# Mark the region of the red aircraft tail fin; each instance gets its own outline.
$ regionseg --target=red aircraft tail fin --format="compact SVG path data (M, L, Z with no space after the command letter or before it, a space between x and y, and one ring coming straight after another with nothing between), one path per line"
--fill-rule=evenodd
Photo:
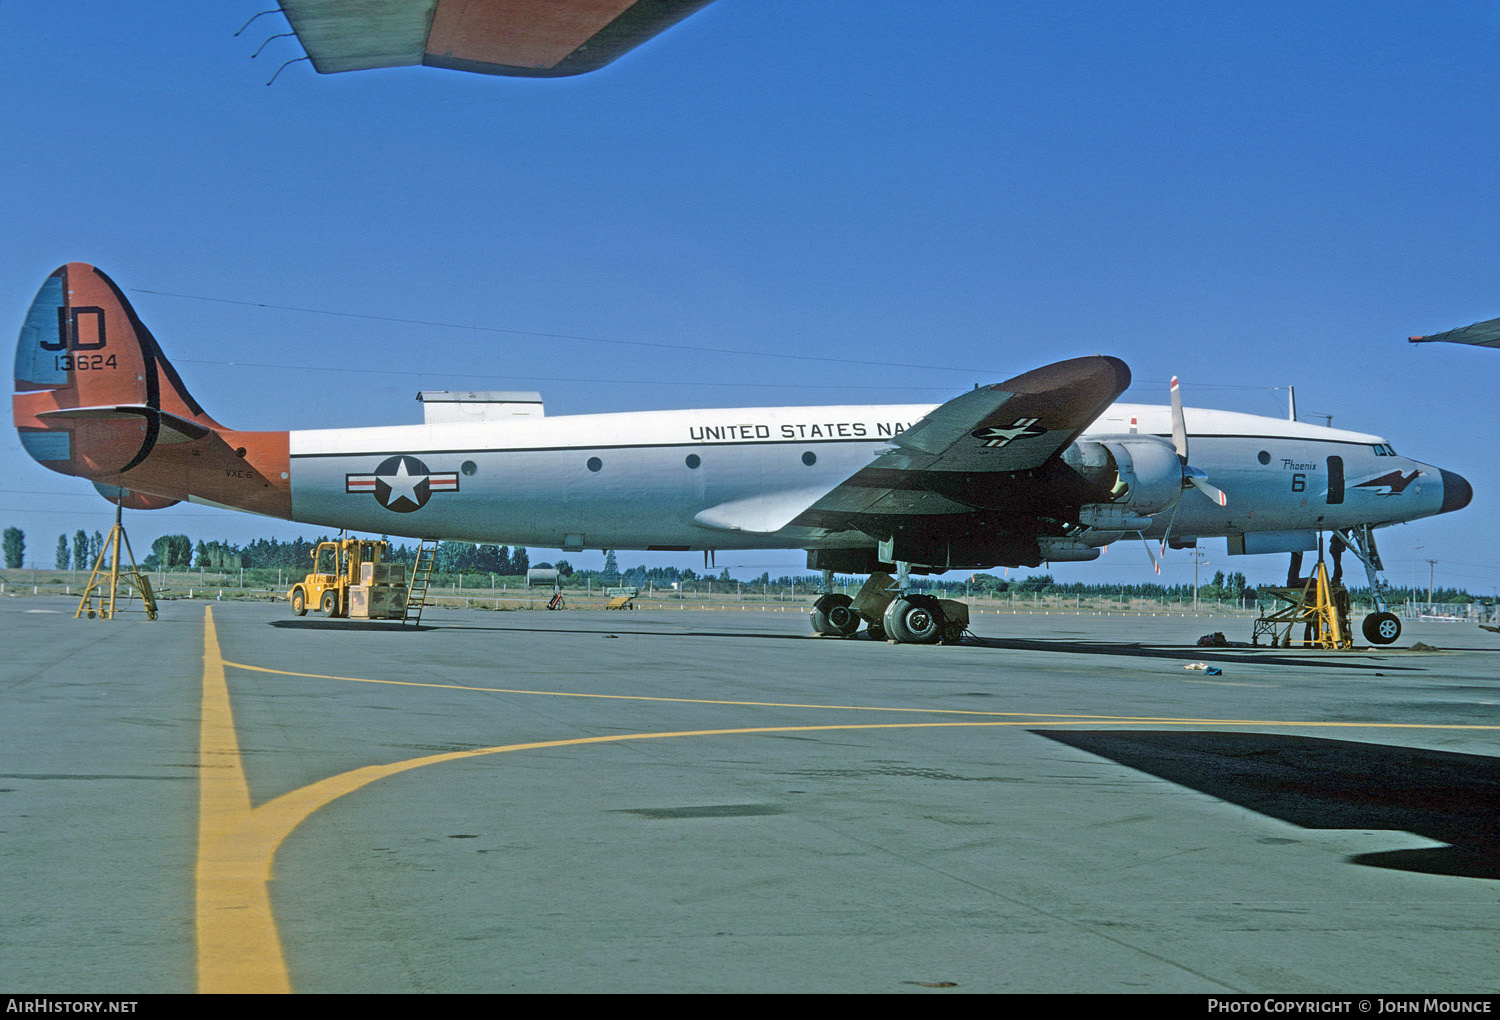
M71 263L56 270L41 287L24 321L16 352L14 414L23 445L38 462L61 472L95 479L127 471L144 461L161 438L162 413L195 424L201 433L223 427L202 411L118 287L102 272L83 263Z
M98 269L83 263L69 263L48 276L30 307L20 333L15 360L13 416L24 449L41 464L60 473L82 477L140 494L130 506L165 506L167 501L194 497L277 516L290 516L286 433L242 433L226 429L201 409L117 285Z

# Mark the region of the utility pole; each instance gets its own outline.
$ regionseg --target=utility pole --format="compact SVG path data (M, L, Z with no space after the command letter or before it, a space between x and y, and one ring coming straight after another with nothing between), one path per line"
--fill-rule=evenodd
M1199 605L1198 588L1199 590L1199 565L1207 565L1208 561L1202 558L1203 554L1203 550L1195 546L1193 550L1194 576L1193 588L1194 594L1194 609L1195 613L1198 611Z
M1428 559L1429 567L1429 595L1428 602L1429 611L1430 613L1433 601L1433 577L1436 559Z

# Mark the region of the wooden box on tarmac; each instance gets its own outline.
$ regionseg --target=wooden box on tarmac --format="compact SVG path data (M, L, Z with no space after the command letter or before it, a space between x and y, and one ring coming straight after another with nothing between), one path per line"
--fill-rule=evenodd
M364 584L349 587L348 616L352 618L373 619L401 619L405 617L406 593L404 589L387 585Z
M373 562L361 562L360 567L360 585L383 584L388 584L404 586L406 582L405 571L405 564L401 563Z

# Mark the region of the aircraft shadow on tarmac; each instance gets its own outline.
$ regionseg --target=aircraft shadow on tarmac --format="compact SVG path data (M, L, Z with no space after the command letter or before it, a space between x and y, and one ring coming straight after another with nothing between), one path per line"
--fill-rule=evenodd
M1336 654L1244 647L1223 648L1057 639L983 638L970 635L961 646L969 649L1020 650L1076 654L1111 655L1224 663L1242 665L1248 661L1261 665L1332 667L1348 668L1361 666L1384 672L1397 672L1421 669L1415 665L1397 665L1387 656L1376 659L1343 653ZM461 630L614 637L625 635L674 638L727 638L747 640L867 642L865 635L852 638L819 638L810 633L760 632L745 630L670 629L657 626L600 627L494 626L466 623L443 623L405 627L398 623L373 623L362 621L318 619L274 620L271 626L298 629L361 629L399 631Z
M1421 873L1500 880L1500 758L1399 746L1276 734L1198 731L1035 730L1036 734L1307 829L1384 829L1405 831L1450 844L1444 847L1367 853L1348 858L1355 864Z
M1131 656L1235 664L1253 663L1263 665L1330 666L1344 667L1357 666L1395 672L1420 668L1394 664L1388 656L1375 659L1348 652L1331 653L1313 650L1284 649L1274 650L1266 646L1256 647L1245 645L1222 647L1207 646L1155 645L1121 642L1081 641L1074 639L979 638L972 638L973 644L996 649Z
M291 620L276 620L271 622L272 627L297 630L344 630L366 632L418 632L440 629L422 625L406 625L398 621L376 621L322 618L306 619L299 618Z

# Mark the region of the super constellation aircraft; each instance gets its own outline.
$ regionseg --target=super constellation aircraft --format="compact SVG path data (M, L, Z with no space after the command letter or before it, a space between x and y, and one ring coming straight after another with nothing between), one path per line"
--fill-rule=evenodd
M932 405L766 407L545 417L538 395L424 393L424 425L251 433L222 426L198 405L117 286L89 264L70 263L47 278L24 320L15 361L14 420L26 451L51 470L89 479L133 509L161 508L185 500L313 524L403 536L558 548L655 550L804 549L810 569L858 573L895 569L900 594L877 624L898 640L928 642L944 631L936 601L907 592L909 574L1095 559L1107 544L1136 537L1182 548L1204 537L1226 537L1231 555L1316 548L1317 532L1334 532L1365 564L1373 589L1380 590L1374 528L1462 508L1473 494L1464 477L1400 456L1382 437L1241 413L1191 409L1191 434L1174 379L1170 407L1113 403L1131 379L1125 363L1104 355L1061 361ZM850 636L861 626L844 595L825 594L813 615L819 632ZM1394 641L1400 625L1379 603L1364 629L1373 641Z

